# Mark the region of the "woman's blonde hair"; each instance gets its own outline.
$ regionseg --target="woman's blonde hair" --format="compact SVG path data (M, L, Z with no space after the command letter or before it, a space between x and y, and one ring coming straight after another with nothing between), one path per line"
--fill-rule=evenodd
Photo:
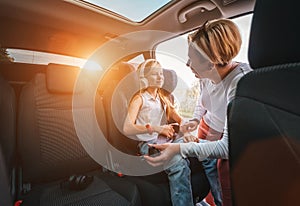
M189 35L189 40L197 44L205 53L213 64L216 64L222 66L226 65L239 53L241 46L242 41L240 31L235 23L228 19L220 19L216 20L208 21L201 26L197 31Z

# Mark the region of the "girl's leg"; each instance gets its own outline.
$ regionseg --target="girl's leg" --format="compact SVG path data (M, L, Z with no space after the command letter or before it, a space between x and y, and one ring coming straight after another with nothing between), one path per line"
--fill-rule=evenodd
M169 167L169 168L165 170L168 175L169 182L170 186L170 190L172 203L173 206L193 206L193 199L192 195L190 171L188 160L176 155L175 158L176 158L176 162Z

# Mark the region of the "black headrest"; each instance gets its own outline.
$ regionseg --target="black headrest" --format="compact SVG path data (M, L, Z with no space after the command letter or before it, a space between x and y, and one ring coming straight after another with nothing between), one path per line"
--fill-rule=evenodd
M75 83L77 79L80 69L79 67L50 63L47 68L46 73L46 78L47 88L49 92L54 93L67 93L72 94L74 89Z
M300 5L299 1L291 0L278 1L274 0L257 0L255 5L250 36L249 49L249 61L252 68L258 68L266 66L299 62L300 60L300 32L299 28L300 10L299 11Z

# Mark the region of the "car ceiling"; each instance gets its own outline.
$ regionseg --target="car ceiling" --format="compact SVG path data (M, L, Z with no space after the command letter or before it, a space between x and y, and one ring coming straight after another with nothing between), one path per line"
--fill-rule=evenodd
M200 1L190 0L174 1L160 11L151 16L141 23L131 23L96 12L62 0L0 0L0 25L1 29L0 36L0 43L3 48L16 48L50 52L84 58L88 58L96 49L107 41L125 34L133 32L151 30L156 30L168 32L168 35L148 36L144 34L142 38L144 40L139 39L139 44L143 43L146 48L151 48L156 44L164 40L192 30L196 28L208 19L221 18L227 18L242 14L248 13L253 11L255 0L208 0ZM178 17L183 14L183 11L188 11L190 7L197 7L197 9L191 11L186 15L187 21L181 23ZM209 11L207 5L212 6L213 9ZM134 39L130 39L132 44L136 43Z

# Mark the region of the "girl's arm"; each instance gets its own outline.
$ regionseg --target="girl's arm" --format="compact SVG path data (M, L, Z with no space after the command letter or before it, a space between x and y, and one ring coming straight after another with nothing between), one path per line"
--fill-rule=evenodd
M179 114L175 108L169 108L171 109L170 114L170 119L172 119L179 124L181 124L183 120L183 119Z
M136 124L136 120L140 109L143 103L143 101L140 95L136 95L132 100L130 104L129 103L128 113L126 117L125 121L123 125L123 133L128 136L131 135L142 134L155 132L159 134L162 134L168 137L172 137L174 133L174 128L170 125L164 125L158 126L150 125L151 129L147 129L146 125L140 125Z
M125 135L134 135L139 134L148 133L148 131L145 125L137 125L136 122L137 116L142 105L143 101L140 95L136 95L129 104L128 111L125 121L123 125L123 131Z

